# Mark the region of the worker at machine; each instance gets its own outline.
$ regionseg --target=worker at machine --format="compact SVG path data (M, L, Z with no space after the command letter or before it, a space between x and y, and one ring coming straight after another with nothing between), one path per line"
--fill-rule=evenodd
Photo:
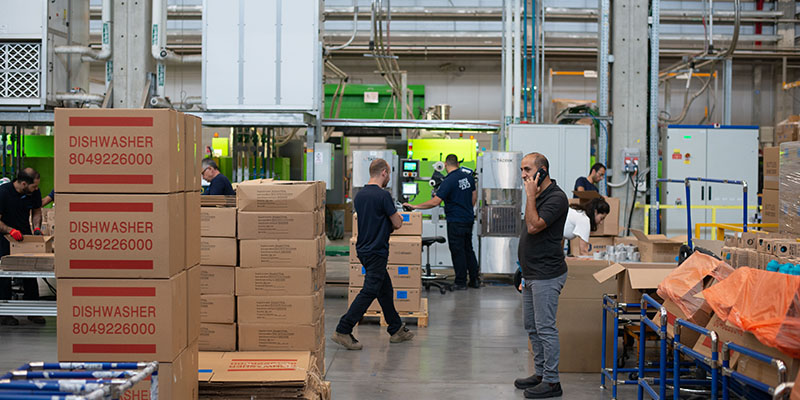
M202 170L201 174L202 178L211 184L203 191L202 195L236 195L229 180L224 174L221 174L217 165L211 158L204 158L202 161Z
M43 198L42 197L42 202L41 207L45 207L46 206L54 201L55 195L54 190L51 190L51 191L48 195Z
M604 179L606 172L606 168L603 164L598 162L593 165L587 177L580 177L575 181L574 191L593 191L598 192L599 190L596 185ZM578 198L574 194L572 198Z
M573 255L585 255L589 254L589 240L590 232L596 231L598 224L602 223L610 211L610 207L603 197L593 199L584 205L574 204L570 205L568 212L567 219L564 228L563 237L568 240L579 238L579 249L571 249Z
M477 193L473 176L460 167L457 155L451 154L445 158L445 167L447 174L432 198L426 202L416 205L406 203L402 205L408 209L428 209L438 206L444 201L447 224L447 238L455 273L454 290L465 290L468 286L474 288L480 288L480 283L478 265L472 242L472 235L474 220L474 208L477 198Z
M23 240L23 235L41 235L42 213L41 206L42 198L39 190L40 174L32 168L23 168L18 174L14 181L0 185L0 232L11 237L11 240L19 241ZM23 293L23 300L39 300L38 282L34 277L27 279L22 279ZM0 300L10 300L12 296L12 284L10 278L0 278ZM0 256L10 255L10 243L4 236L0 241ZM0 325L13 326L18 325L19 321L11 316L1 316ZM36 324L46 324L45 318L39 316L29 316L28 320Z
M372 161L369 168L370 177L368 183L358 191L353 202L355 211L358 216L358 233L356 245L357 256L365 270L365 275L363 287L351 304L347 311L341 318L331 339L349 350L361 350L363 346L352 334L353 328L361 319L373 301L377 299L387 323L391 343L398 343L410 340L415 336L404 324L394 306L394 293L387 267L389 251L389 239L391 232L402 227L402 219L390 194L384 189L388 184L391 176L390 167L385 160L379 158Z
M523 277L523 305L524 327L528 334L534 356L535 369L534 374L526 378L519 378L514 381L515 387L525 390L524 394L525 398L546 398L563 396L558 371L560 352L558 331L556 327L556 318L559 296L567 278L567 267L561 243L569 207L567 196L548 175L549 163L545 156L539 153L530 153L524 157L521 163L521 174L524 185L526 201L523 231L519 242L518 255Z

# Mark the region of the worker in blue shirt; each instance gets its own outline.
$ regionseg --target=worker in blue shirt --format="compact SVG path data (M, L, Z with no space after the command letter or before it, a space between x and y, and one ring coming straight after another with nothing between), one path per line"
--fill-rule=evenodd
M428 209L438 206L444 201L447 224L448 243L456 276L454 290L465 290L468 286L474 288L480 288L478 265L472 243L472 233L474 221L474 208L477 198L475 181L472 175L459 166L457 155L451 154L446 157L445 166L447 174L432 199L418 205L404 204L404 206L413 209Z
M606 172L606 168L603 164L598 162L593 165L587 177L580 177L576 180L573 191L591 191L600 192L596 185L604 179ZM573 194L573 199L578 197Z
M226 176L220 173L218 166L211 158L204 158L202 161L202 170L201 174L202 178L211 184L203 191L202 195L235 195L235 193L230 182Z

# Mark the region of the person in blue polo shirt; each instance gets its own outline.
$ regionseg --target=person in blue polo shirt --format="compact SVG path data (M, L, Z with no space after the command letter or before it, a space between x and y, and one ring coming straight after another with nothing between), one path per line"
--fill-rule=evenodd
M455 290L465 290L468 286L474 288L480 288L480 281L477 261L472 244L472 233L474 221L474 208L477 198L475 181L472 175L459 166L457 155L451 154L445 158L445 167L447 175L436 191L434 197L429 201L416 205L405 203L404 206L413 209L428 209L438 206L444 201L447 224L448 243L455 272Z

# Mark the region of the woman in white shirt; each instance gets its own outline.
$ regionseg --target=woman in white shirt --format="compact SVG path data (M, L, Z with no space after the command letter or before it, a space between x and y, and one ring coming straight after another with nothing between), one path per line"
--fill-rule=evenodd
M602 198L594 198L588 203L582 206L577 204L572 204L569 209L567 219L564 228L563 238L570 240L579 237L579 249L571 249L574 255L589 255L589 240L590 232L596 230L598 225L606 218L610 211L610 205Z

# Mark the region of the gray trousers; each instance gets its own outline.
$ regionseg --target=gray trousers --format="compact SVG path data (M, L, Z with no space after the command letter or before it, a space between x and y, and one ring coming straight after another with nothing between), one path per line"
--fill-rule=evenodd
M528 334L532 346L536 371L536 375L543 376L543 382L552 383L559 383L559 376L558 369L560 353L560 346L558 332L556 325L556 316L559 297L567 277L566 273L558 277L546 280L525 280L525 285L523 289L523 303L524 327Z

